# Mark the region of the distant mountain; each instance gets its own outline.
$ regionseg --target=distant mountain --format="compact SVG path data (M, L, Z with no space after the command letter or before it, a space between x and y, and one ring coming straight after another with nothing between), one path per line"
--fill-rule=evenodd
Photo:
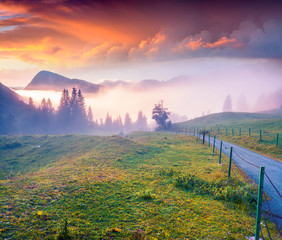
M23 129L27 130L26 123L30 123L30 119L29 119L31 111L32 111L30 107L22 101L21 102L21 97L9 88L4 85L0 82L0 134L19 133L20 133L22 129Z
M189 76L179 76L165 81L163 80L147 79L137 82L133 85L133 88L137 90L149 90L157 88L166 87L171 87L181 85L183 86L187 84L191 84L192 82Z
M138 82L134 84L134 89L141 90L148 90L163 86L165 82L166 81L162 81L151 79L145 79L147 80L143 80Z
M105 80L99 84L101 85L101 86L109 88L122 87L127 87L133 85L129 82L128 82L120 80Z
M148 79L136 82L130 82L119 80L115 81L111 80L105 80L98 84L91 83L84 80L76 79L71 79L55 73L47 71L40 71L25 88L25 90L47 90L62 91L64 88L69 89L76 87L77 89L81 89L83 93L97 93L103 89L112 89L117 87L130 88L136 90L146 91L149 90L164 87L170 87L175 85L186 84L191 84L191 79L187 76L179 76L166 81L157 80L153 79Z
M101 85L88 82L83 80L75 79L71 79L55 73L47 71L40 71L25 88L25 90L47 90L62 91L64 88L69 89L75 87L78 89L82 89L80 90L84 93L95 93L99 91L101 87Z
M7 103L11 104L16 102L19 103L21 98L20 96L9 88L4 85L0 82L0 103L3 107Z

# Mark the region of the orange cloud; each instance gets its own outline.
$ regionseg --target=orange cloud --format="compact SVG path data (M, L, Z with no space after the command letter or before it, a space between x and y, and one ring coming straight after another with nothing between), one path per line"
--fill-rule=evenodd
M65 1L48 0L44 1L18 1L8 0L4 3L0 1L0 8L5 16L1 21L0 26L7 27L5 32L0 32L0 49L11 54L21 60L31 62L32 59L44 59L44 61L32 61L39 64L43 62L53 65L57 64L61 65L76 66L90 65L93 61L100 60L110 60L110 55L119 60L119 54L124 58L133 44L139 42L140 36L147 36L147 32L142 31L143 27L137 28L143 25L141 21L136 24L131 24L122 12L117 12L110 8L105 10L105 7L94 2L87 5L64 4ZM153 40L157 44L165 38L161 35L157 35ZM48 43L42 45L43 39L48 39ZM137 20L140 14L136 13ZM127 45L127 47L119 47Z
M33 64L38 64L42 65L46 64L46 61L43 59L35 58L26 53L23 54L18 57L25 62L29 62Z
M153 44L158 44L164 41L165 41L166 37L164 33L162 32L158 32L152 40Z
M227 46L233 47L236 43L237 45L237 43L236 39L228 39L228 38L224 36L225 37L220 38L220 39L213 43L208 43L208 42L204 44L204 47L209 48L228 47Z
M102 1L83 0L79 1L71 0L42 0L38 1L26 0L8 0L0 2L0 28L0 47L1 55L9 56L24 61L34 62L38 64L46 64L50 67L56 66L61 67L93 66L93 64L102 63L108 65L118 61L129 61L158 60L162 59L169 60L179 58L210 55L211 50L217 55L231 54L243 47L248 47L248 41L255 48L260 47L255 43L262 38L253 37L240 37L243 33L240 29L236 32L230 26L238 25L238 20L229 24L224 24L224 20L228 20L226 13L212 17L208 14L204 16L196 14L198 7L191 8L190 3L181 5L153 0L149 9L147 1L126 1L126 4L121 1L110 0ZM233 34L222 36L219 32L233 32ZM275 42L279 43L279 36L272 34ZM235 56L246 54L247 51L241 52ZM224 51L225 48L232 49L232 51ZM214 13L214 9L206 12ZM213 51L218 48L223 51Z
M177 47L172 48L172 52L182 52L186 50L184 49L188 49L194 51L195 51L202 48L203 49L211 49L228 47L235 48L239 48L244 46L244 45L233 38L229 38L225 36L217 40L218 41L212 42L204 41L202 37L191 37L184 39L181 44Z
M191 49L193 51L198 49L203 46L204 46L205 43L203 41L201 37L200 39L196 40L192 40L185 44L185 47Z

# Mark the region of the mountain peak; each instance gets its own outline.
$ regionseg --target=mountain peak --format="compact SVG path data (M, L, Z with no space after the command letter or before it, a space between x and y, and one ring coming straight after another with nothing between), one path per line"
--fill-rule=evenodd
M32 80L25 88L25 90L46 90L61 91L64 89L70 89L74 87L81 89L82 92L90 92L94 93L99 91L100 87L98 84L94 84L83 80L75 79L71 79L49 71L43 70L39 72L38 72Z

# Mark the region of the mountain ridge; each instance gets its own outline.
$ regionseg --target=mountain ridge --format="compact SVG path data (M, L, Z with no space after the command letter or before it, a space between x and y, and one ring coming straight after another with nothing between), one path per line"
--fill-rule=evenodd
M22 101L20 96L9 88L0 82L0 134L19 133L21 133L23 129L27 130L27 123L31 121L30 118L30 114L32 110L29 105L26 104Z
M27 90L49 90L62 91L62 89L67 88L71 88L75 87L81 89L82 91L87 93L90 92L96 93L97 92L101 89L101 85L88 82L84 80L67 78L59 74L44 70L36 74L34 78L31 81L24 89Z
M167 80L146 79L136 82L131 82L120 80L105 80L99 83L92 83L84 80L72 78L68 78L62 75L48 71L42 70L36 74L29 84L23 89L28 90L46 90L61 91L66 88L66 89L70 89L74 87L81 90L84 93L97 93L102 90L111 89L118 87L130 88L134 90L140 90L146 91L152 89L171 86L186 83L191 83L191 79L187 76L180 76Z

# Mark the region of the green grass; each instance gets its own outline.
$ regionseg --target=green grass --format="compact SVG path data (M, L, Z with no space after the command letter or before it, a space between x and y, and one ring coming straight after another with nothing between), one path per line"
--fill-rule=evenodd
M192 133L194 128L198 128L208 130L212 138L215 134L220 139L242 146L280 161L282 161L282 114L263 114L241 113L220 113L210 115L174 125L175 128L181 131L186 131L190 132L190 128ZM278 146L276 146L277 137L277 133L279 134L278 141ZM260 129L262 132L262 139L260 139ZM251 134L249 137L249 128L251 130ZM227 134L225 133L227 128ZM241 130L241 136L240 133L240 128Z
M211 155L211 149L198 143L193 137L178 135L166 135L162 133L133 133L128 139L116 136L104 137L65 135L67 136L43 136L1 137L2 146L16 142L20 143L0 150L1 177L0 184L0 237L8 239L55 239L66 234L73 239L243 239L254 234L255 221L250 215L244 204L238 200L235 190L227 184L226 166L217 164L217 157ZM255 186L237 172L240 178L254 192ZM276 234L273 225L269 223L271 233Z

